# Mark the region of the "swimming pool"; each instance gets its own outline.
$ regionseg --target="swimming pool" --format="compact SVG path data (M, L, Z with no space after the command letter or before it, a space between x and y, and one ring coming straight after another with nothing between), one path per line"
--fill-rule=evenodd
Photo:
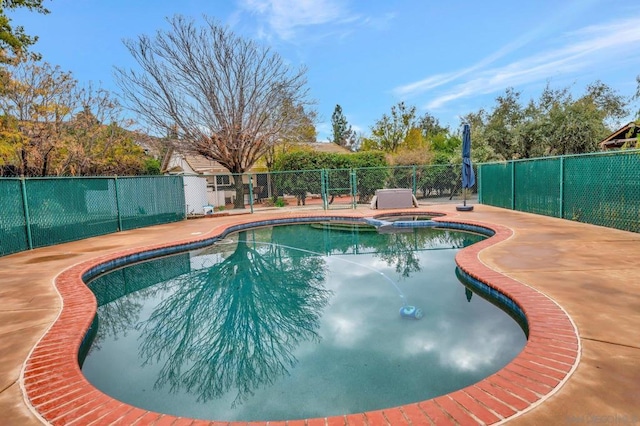
M330 226L292 225L247 229L218 241L213 246L137 264L103 275L91 283L100 304L95 341L82 369L91 382L105 393L145 409L177 415L216 420L281 420L363 412L424 400L467 386L497 371L518 354L527 340L524 332L513 319L460 283L455 274L454 254L463 247L485 238L475 234L443 229L417 228L399 233L379 233L342 223L337 230ZM402 307L420 308L424 315L421 319L402 317Z

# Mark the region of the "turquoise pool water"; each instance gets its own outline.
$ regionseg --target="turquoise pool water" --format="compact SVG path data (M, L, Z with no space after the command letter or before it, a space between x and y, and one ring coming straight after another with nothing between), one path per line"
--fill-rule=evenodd
M373 228L346 224L300 224L258 228L235 233L211 246L125 267L100 276L89 283L99 302L94 341L82 365L84 375L103 392L140 408L187 417L232 421L269 421L327 416L368 411L424 400L465 387L499 370L521 351L527 339L521 327L506 313L465 286L456 278L455 252L485 237L472 233L430 228L417 228L396 233L377 233ZM421 310L423 316L401 315L412 308Z

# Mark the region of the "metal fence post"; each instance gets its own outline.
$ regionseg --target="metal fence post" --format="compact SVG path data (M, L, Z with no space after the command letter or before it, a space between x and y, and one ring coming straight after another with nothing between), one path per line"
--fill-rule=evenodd
M511 209L515 211L515 196L516 198L515 190L515 161L512 160L510 161L511 165Z
M323 208L324 210L328 210L328 191L326 179L326 170L322 168L320 176L321 182L321 194L323 202Z
M416 195L417 191L417 169L416 165L413 165L412 168L412 192L414 196Z
M249 199L250 209L250 213L254 213L253 198L253 181L252 174L249 174Z
M478 172L477 181L478 202L479 204L483 204L482 197L482 164L479 164L477 167Z
M123 229L122 224L121 209L119 195L119 187L118 182L117 175L114 175L115 196L116 206L116 210L118 226L118 231L122 231Z
M559 182L560 187L559 190L560 190L559 197L560 198L559 215L560 218L564 218L564 156L560 156L560 171Z
M356 200L357 194L357 183L356 172L353 168L350 173L351 177L352 198L352 208L356 210L357 204Z
M185 186L184 175L179 175L178 180L179 178L179 185L177 186L179 189L180 194L179 196L181 201L184 208L182 209L183 215L182 219L185 220L187 219L186 203L185 192ZM216 195L217 197L217 192Z
M25 219L25 224L27 236L28 249L33 249L33 243L32 239L30 217L28 205L26 185L24 176L20 177L23 206L23 208Z

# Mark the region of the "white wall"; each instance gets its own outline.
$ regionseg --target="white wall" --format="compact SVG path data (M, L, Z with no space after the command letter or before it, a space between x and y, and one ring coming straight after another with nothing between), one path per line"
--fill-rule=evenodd
M212 186L207 189L207 198L210 205L216 207L225 206L225 191L221 190L216 191Z
M203 206L210 205L207 194L207 183L206 178L198 176L184 176L184 189L186 209L187 214L204 214Z

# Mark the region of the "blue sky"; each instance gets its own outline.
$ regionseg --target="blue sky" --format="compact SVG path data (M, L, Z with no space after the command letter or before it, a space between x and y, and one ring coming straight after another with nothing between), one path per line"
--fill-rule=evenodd
M51 12L48 16L22 11L10 13L14 25L23 25L27 33L41 37L34 48L48 62L70 71L80 83L94 82L114 91L118 90L113 78L113 67L136 68L135 63L121 41L167 28L166 17L181 14L198 20L207 15L232 28L235 33L268 45L294 67L306 65L311 98L317 101L319 140L326 140L330 133L330 119L336 104L340 104L348 121L356 131L366 135L378 119L400 101L416 106L419 114L428 112L456 131L461 125L459 116L493 106L496 97L512 86L522 93L523 104L532 97L536 99L548 82L554 88L571 87L575 94L582 94L587 84L600 80L627 97L636 92L636 76L640 74L640 2L620 0L427 1L423 0L237 0L217 1L195 0L108 0L44 0Z

